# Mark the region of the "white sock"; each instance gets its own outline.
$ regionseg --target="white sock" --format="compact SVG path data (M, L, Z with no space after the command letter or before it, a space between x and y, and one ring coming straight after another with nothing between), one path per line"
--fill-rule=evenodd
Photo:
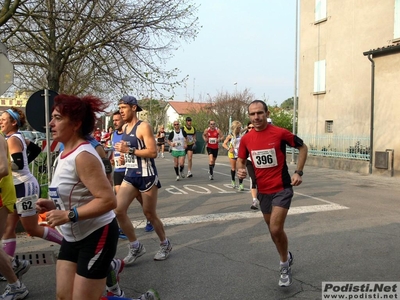
M289 261L284 262L280 261L280 266L283 267L289 267Z
M135 241L130 243L132 248L138 248L140 243L139 242L138 240Z
M288 251L287 258L286 262L284 262L280 261L280 266L284 266L288 267L289 265L289 263L290 255Z
M10 283L9 285L15 288L17 288L21 287L21 283L19 279L16 279L18 280L14 283Z

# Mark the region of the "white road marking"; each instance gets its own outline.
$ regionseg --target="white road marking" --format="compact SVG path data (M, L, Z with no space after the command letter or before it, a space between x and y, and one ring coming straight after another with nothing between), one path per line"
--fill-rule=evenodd
M168 218L162 218L163 226L171 226L192 224L210 222L218 222L236 220L241 219L260 218L262 217L259 211L245 211L247 212L225 213L199 215ZM295 207L291 207L288 213L290 215L319 212L333 211L338 210L349 209L349 207L344 206L316 197L296 192L294 192L295 194L322 202L327 203L320 205L312 205ZM208 194L212 193L212 191L203 186L190 184L188 185L184 185L179 188L173 185L169 186L165 190L172 194L188 194L187 190L192 193ZM236 190L232 190L229 184L222 184L229 190L225 190L212 184L207 184L208 187L215 189L220 193L236 193ZM144 228L146 225L146 220L142 220L140 221L133 221L132 223L135 228ZM230 175L223 173L214 171L214 174L230 177ZM225 166L229 166L231 165L220 163L216 163L216 165ZM209 169L202 169L207 171ZM245 180L249 180L247 177ZM249 193L249 190L245 191Z
M247 212L223 213L214 214L198 215L178 217L168 218L162 218L161 220L165 226L171 226L192 224L210 222L216 222L236 220L241 219L262 218L261 213L257 211L251 211ZM318 205L314 205L295 207L290 208L288 215L292 215L308 213L321 212L332 211L336 210L348 209L350 208L336 204L332 203L330 204ZM142 221L133 221L132 223L135 228L144 228L146 225L146 221L144 220Z

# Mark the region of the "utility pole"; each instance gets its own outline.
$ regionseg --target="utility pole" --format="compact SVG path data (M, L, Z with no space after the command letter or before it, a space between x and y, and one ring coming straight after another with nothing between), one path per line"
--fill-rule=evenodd
M298 46L298 0L296 0L296 16L295 21L296 19L295 32L295 56L294 77L294 97L293 118L293 134L296 134L297 128L296 130L297 114L297 66L298 56L297 52ZM292 148L292 155L291 164L295 164L295 148Z

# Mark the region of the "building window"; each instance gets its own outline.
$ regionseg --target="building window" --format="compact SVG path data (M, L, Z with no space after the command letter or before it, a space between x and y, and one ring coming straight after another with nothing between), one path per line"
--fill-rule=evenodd
M21 100L17 100L17 102L16 100L17 106L21 106L22 105L22 101Z
M325 93L326 89L326 62L325 60L321 60L314 63L314 94L316 94Z
M395 0L394 13L394 40L399 41L400 37L400 0Z
M325 133L333 133L333 122L332 120L329 120L325 121Z
M1 101L1 105L5 106L5 100L3 98Z
M315 3L315 23L320 23L318 22L326 21L327 17L326 0L316 0Z

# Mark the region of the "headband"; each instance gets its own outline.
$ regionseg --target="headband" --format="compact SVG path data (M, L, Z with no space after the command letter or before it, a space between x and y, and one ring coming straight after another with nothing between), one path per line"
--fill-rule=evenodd
M17 124L19 128L21 125L20 118L19 114L15 112L11 109L7 109L6 112L9 113L14 120L17 121Z

